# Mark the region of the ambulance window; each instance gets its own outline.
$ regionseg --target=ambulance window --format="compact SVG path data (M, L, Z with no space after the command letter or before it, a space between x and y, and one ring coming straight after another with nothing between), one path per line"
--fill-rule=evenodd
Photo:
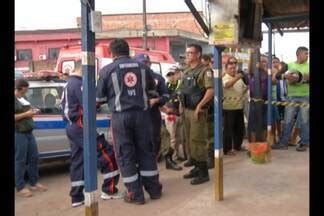
M75 66L75 62L74 60L71 60L67 61L63 61L62 64L62 72L64 73L68 73L68 74L72 71L74 70Z
M61 114L60 107L60 101L62 93L62 87L46 87L44 88L29 88L28 92L26 93L26 97L33 107L40 109L40 114L57 114L55 115Z
M152 62L151 64L151 68L153 71L154 72L160 75L162 75L161 67L160 63Z

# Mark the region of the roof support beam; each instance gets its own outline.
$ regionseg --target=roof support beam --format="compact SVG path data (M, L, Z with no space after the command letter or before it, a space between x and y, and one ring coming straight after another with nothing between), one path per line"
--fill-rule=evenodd
M203 30L208 36L210 32L208 27L207 26L199 13L193 4L191 0L185 0L185 2L189 8L191 12Z
M309 13L301 13L299 14L298 14L282 16L269 17L263 18L263 22L267 23L271 22L272 23L278 22L293 21L309 19Z

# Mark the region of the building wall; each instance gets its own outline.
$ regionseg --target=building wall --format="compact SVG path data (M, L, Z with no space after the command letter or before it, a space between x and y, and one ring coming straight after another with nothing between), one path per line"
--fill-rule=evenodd
M16 51L20 49L32 49L32 54L33 60L39 60L39 56L44 54L48 57L49 48L60 48L67 44L78 44L78 41L80 41L80 39L74 39L72 40L62 40L54 41L56 40L48 41L42 41L36 42L26 41L16 42L15 45L15 51Z
M176 29L194 33L197 34L201 34L203 31L197 23L194 17L191 12L167 12L163 13L147 13L147 25L153 29L157 30L158 29ZM107 31L121 29L143 29L143 17L142 13L135 13L131 14L124 14L102 15L102 30ZM80 16L77 19L77 26L80 27Z

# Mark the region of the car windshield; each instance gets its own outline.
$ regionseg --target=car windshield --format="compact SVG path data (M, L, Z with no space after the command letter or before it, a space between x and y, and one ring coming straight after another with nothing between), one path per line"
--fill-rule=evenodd
M60 106L60 101L63 89L63 87L37 87L33 88L29 88L27 93L26 94L26 99L30 102L33 107L40 109L40 114L61 114L60 109L59 104Z
M153 72L158 73L156 74L162 75L161 68L161 67L160 63L156 62L152 62L150 67Z

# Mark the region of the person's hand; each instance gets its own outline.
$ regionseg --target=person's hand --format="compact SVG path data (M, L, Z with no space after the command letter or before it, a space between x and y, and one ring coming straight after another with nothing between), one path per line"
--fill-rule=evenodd
M198 117L200 112L203 112L203 110L200 104L198 104L194 112L194 120L197 121L198 121Z
M284 78L288 80L288 82L295 82L296 80L296 79L293 75L292 73L287 73L287 75L286 73L284 77L286 77Z
M152 107L159 102L159 98L153 98L149 99L150 106Z
M27 117L32 117L38 112L34 109L31 109L27 111L26 114Z
M303 77L304 82L305 81L309 81L309 75L308 74L304 74Z
M235 76L236 79L239 79L243 78L243 74L241 73L236 73Z

